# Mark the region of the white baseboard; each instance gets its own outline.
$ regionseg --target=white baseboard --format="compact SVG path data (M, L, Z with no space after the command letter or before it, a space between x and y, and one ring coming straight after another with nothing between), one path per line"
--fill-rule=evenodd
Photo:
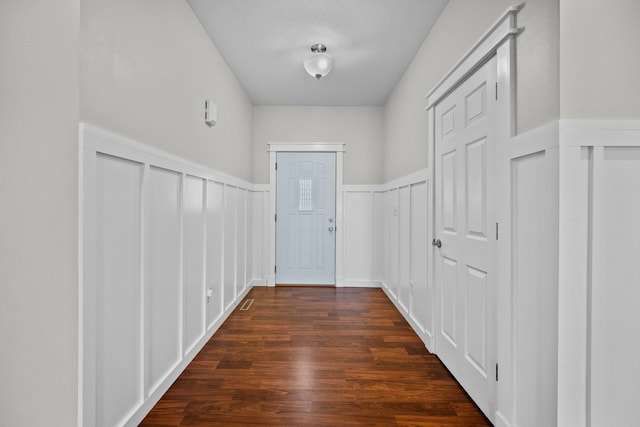
M497 427L512 427L511 423L505 418L503 414L497 411L498 412L495 412L494 426Z
M372 280L342 280L340 281L336 281L336 287L345 287L374 288L380 288L380 282Z
M249 287L263 287L267 286L267 281L264 279L252 279L249 285Z

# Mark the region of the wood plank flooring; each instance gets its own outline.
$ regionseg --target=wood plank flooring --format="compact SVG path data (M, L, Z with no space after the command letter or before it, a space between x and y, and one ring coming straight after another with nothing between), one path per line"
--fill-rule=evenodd
M247 312L236 309L143 421L142 426L449 426L486 426L490 424L437 358L427 352L422 343L381 289L355 288L286 287L270 288L256 287L247 295L255 300Z

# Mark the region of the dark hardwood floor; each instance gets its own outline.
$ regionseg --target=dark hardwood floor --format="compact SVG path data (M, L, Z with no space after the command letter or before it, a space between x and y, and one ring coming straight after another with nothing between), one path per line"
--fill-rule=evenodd
M427 352L422 342L380 289L350 288L290 287L266 288L256 287L247 295L255 300L247 312L236 309L143 421L142 426L456 426L486 426L490 424L437 358Z

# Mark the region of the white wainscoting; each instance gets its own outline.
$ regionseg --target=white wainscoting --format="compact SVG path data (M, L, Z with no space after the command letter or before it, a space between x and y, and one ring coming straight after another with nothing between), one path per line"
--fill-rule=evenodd
M434 317L434 293L429 271L431 250L429 235L431 224L431 190L428 170L424 170L384 185L375 186L359 185L344 185L342 194L344 209L344 257L345 279L340 286L364 286L381 287L424 342L428 348L432 348Z
M137 425L242 299L254 284L265 284L265 223L268 195L263 189L84 123L80 128L81 160L80 221L81 225L80 336L80 408L82 425L101 426Z
M374 231L374 221L379 214L374 210L374 195L376 191L376 186L343 186L344 228L344 259L345 281L340 285L349 287L362 286L378 286L374 273Z
M640 234L640 121L559 121L511 138L500 159L499 200L498 360L500 364L496 426L578 426L631 425L635 420L633 399L640 376L638 333ZM80 338L81 342L80 403L84 425L135 425L150 409L253 285L266 285L269 269L269 228L271 224L269 185L251 185L91 126L81 126L81 233ZM344 209L342 248L343 277L338 286L380 286L432 352L436 305L431 275L432 184L429 171L425 170L383 185L344 185L340 194Z
M640 313L638 309L640 274L640 228L637 220L640 216L640 121L560 120L512 138L503 154L500 187L499 292L498 345L500 369L496 425L500 427L554 425L566 427L631 425L638 420L633 406L640 375L639 351Z
M562 120L559 124L560 146L560 214L559 331L558 426L588 426L637 425L637 388L640 383L640 343L637 338L640 334L640 266L640 156L640 120Z
M269 262L269 250L270 246L269 235L270 217L269 212L270 194L269 185L255 185L251 194L252 204L249 213L249 219L251 222L251 232L253 244L251 248L251 273L252 271L251 282L256 286L267 286L267 278L269 274L268 268Z
M498 206L499 238L497 243L498 295L497 335L499 372L496 426L553 426L556 422L557 405L558 291L558 149L557 122L549 124L513 138L498 156Z

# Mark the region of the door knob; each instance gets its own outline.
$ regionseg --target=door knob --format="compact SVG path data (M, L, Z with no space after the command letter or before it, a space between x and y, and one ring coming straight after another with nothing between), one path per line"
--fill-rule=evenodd
M329 232L333 232L334 230L334 228L332 227L330 227L328 228Z
M437 247L440 248L441 248L442 244L441 240L439 239L433 239L432 244L432 245Z

